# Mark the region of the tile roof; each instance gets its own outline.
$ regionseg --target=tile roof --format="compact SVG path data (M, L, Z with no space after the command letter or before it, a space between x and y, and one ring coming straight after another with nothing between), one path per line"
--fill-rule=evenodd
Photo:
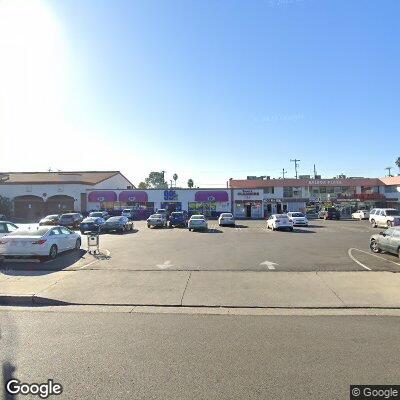
M0 172L0 178L5 176L6 178L3 184L80 184L95 185L103 181L119 174L123 175L118 171L73 171L69 172L65 171L59 171L57 172Z

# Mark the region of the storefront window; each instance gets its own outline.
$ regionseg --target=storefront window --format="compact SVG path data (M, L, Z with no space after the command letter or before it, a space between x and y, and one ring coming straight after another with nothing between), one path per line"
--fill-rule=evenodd
M300 187L293 187L293 197L302 197L302 188Z
M215 214L216 210L216 202L189 202L188 205L188 210L190 215L198 214L202 214L206 216L210 217L214 211Z
M293 197L293 187L284 187L283 190L283 197Z
M267 187L263 188L263 193L266 194L274 194L274 187Z

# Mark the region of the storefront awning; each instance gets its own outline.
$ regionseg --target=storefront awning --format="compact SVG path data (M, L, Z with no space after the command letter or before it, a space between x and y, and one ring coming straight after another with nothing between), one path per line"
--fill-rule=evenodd
M220 202L227 202L229 201L229 197L227 192L225 191L197 191L195 195L195 201L200 202L213 202L211 201Z
M146 192L144 191L124 191L119 193L119 201L122 202L144 202L142 203L148 202L148 196Z
M117 194L113 191L92 191L94 192L89 192L88 199L89 202L113 202L117 201Z

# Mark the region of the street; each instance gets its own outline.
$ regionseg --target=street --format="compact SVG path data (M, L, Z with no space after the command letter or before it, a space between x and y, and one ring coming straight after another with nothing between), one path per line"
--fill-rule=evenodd
M150 314L115 312L68 312L67 311L0 311L1 335L0 345L3 365L7 362L16 368L13 376L24 382L45 382L49 377L63 386L63 393L59 398L74 399L316 399L349 399L349 384L397 384L400 361L397 350L400 322L398 317L382 316L266 316Z

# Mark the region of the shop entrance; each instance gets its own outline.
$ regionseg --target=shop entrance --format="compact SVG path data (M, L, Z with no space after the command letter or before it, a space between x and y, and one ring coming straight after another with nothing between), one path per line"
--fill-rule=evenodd
M278 203L276 204L277 214L281 214L282 212L282 204L280 203Z
M251 208L252 208L251 204L246 204L246 218L251 218Z

